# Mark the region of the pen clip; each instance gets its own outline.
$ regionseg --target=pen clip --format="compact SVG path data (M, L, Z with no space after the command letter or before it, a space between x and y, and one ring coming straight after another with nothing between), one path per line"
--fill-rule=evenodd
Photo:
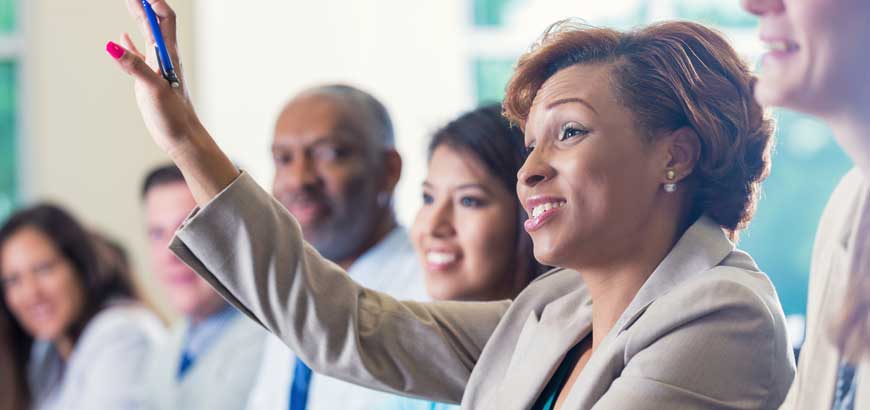
M159 48L155 45L155 52L160 70L162 75L165 79L169 80L169 76L165 66L160 56Z
M177 77L174 72L168 71L162 60L160 56L159 48L155 45L155 51L157 58L158 64L163 78L167 80L170 84L172 88L180 88L180 83Z

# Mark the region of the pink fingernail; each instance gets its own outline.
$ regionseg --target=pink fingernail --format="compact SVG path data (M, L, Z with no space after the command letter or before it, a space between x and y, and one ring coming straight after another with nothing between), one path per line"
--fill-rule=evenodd
M106 44L106 51L116 60L121 58L125 54L125 50L117 44L111 41Z

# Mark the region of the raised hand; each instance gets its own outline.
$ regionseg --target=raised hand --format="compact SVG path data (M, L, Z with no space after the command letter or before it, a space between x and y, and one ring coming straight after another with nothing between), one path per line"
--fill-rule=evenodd
M146 43L145 52L140 51L126 33L121 36L120 45L110 41L106 46L106 50L116 61L121 69L133 77L136 99L147 129L156 143L181 169L194 196L200 205L205 204L238 176L238 171L216 144L198 118L188 95L178 49L176 30L176 15L165 0L148 0L158 18L162 34L180 80L180 87L174 88L162 77L155 49L155 41L140 0L127 0L128 11L137 21Z

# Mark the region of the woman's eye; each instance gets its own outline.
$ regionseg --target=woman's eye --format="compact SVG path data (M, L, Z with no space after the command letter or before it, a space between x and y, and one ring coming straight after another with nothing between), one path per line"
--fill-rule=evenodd
M422 196L423 204L426 205L433 203L434 199L431 195L427 193L423 193Z
M561 141L563 141L573 137L582 136L588 134L589 131L584 127L579 124L574 122L570 122L563 125L560 131L558 139Z
M460 204L464 207L469 207L474 208L479 207L483 205L483 201L477 198L471 197L463 197L461 198L460 199Z
M0 278L0 286L4 289L8 289L12 287L18 283L18 276L16 275L11 275L11 276Z
M34 272L41 275L51 274L53 270L57 263L57 262L53 260L51 261L45 262L38 265L34 268Z

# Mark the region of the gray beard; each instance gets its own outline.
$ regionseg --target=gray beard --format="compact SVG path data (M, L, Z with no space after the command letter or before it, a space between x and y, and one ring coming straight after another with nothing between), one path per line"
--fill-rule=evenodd
M376 204L366 204L361 208L343 209L338 213L339 217L325 226L318 227L317 232L309 243L324 257L334 262L343 261L360 253L360 248L366 245L375 233L385 211ZM347 203L355 203L354 200Z

